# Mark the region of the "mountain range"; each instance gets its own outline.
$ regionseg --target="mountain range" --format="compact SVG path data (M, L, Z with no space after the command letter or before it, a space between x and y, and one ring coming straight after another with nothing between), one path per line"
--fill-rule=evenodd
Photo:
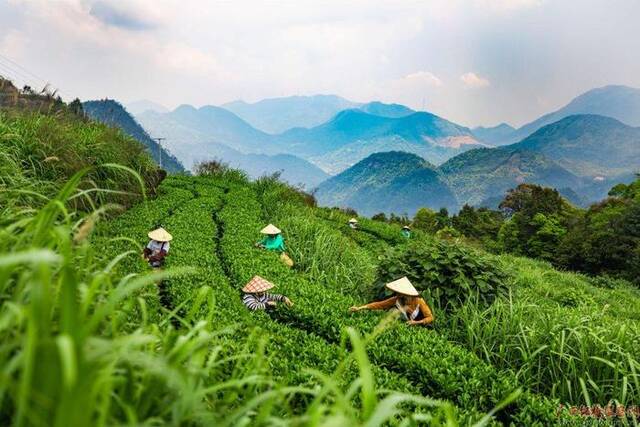
M474 134L479 140L492 145L504 145L518 142L532 134L542 127L572 115L585 114L594 114L614 118L627 125L636 127L640 125L640 89L618 85L611 85L590 90L576 97L563 107L556 111L546 114L531 122L509 132L503 125L492 128L474 128Z
M429 113L417 112L401 105L376 103L362 104L359 108L343 110L323 124L310 128L299 127L274 135L258 130L233 113L221 107L209 106L197 108L185 104L170 112L164 113L146 111L136 117L144 127L153 133L167 138L167 146L189 167L202 158L209 157L214 144L222 144L244 154L290 154L309 161L330 174L338 173L374 152L396 150L415 153L434 163L440 163L461 152L482 145L475 140L470 130Z
M321 124L330 119L344 109L357 108L359 104L334 95L316 95L314 96L295 96L265 99L255 103L249 103L242 101L235 101L224 104L220 107L232 112L255 128L267 133L278 134L295 127L313 127Z
M501 147L473 149L453 157L437 168L429 168L439 178L425 177L421 187L412 178L414 173L407 165L407 158L394 153L379 153L371 156L320 185L317 196L321 203L353 208L367 214L374 212L389 212L389 194L398 192L412 196L410 200L394 198L395 212L413 214L420 205L434 208L445 207L456 210L465 204L495 208L508 190L522 183L532 183L555 188L574 204L584 205L602 199L613 185L620 182L630 182L640 167L640 128L631 127L611 118L595 115L574 115L543 127L519 143ZM455 196L456 204L453 209L450 200L442 200L443 186ZM373 192L370 184L363 190L358 185L359 179L365 183L375 183Z
M105 99L103 100L88 101L83 103L83 108L86 115L91 118L109 125L117 127L143 144L157 163L161 160L162 167L170 172L183 172L184 168L179 160L163 148L158 145L140 125L127 111L121 104L113 100Z
M166 146L190 169L198 161L215 158L246 170L254 177L280 170L284 179L311 189L319 184L318 197L321 203L353 207L367 213L382 211L411 212L421 206L444 207L455 210L464 204L496 206L506 190L522 182L531 182L556 188L574 203L585 204L603 197L613 184L630 180L640 164L640 129L633 126L640 123L639 90L620 86L609 86L587 92L560 109L517 129L504 123L494 127L469 129L427 112L417 112L403 105L375 102L360 104L334 96L292 97L261 101L253 104L234 102L221 107L209 106L197 108L185 105L164 113L148 109L137 115L139 122L154 134L167 137ZM282 120L268 131L293 127L278 133L267 132L259 120L271 123L271 118L282 116ZM571 114L577 110L588 114Z
M474 138L469 129L455 124L430 113L416 112L400 117L386 117L374 115L358 109L350 109L339 113L327 123L310 129L300 128L292 129L278 136L279 148L308 159L326 171L333 174L338 173L371 154L382 151L404 151L416 154L433 163L441 163L454 155L480 145Z

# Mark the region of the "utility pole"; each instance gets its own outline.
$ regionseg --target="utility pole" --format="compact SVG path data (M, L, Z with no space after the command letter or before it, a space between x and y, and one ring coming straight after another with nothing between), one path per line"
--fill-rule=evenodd
M162 147L161 142L167 139L163 137L157 137L155 138L151 138L156 141L158 145L159 167L162 168Z

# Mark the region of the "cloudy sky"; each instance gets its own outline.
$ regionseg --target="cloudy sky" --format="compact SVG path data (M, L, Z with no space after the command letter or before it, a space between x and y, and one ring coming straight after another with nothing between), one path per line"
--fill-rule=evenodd
M591 88L614 83L640 87L640 0L389 0L281 1L135 0L0 0L0 75L8 74L15 80L36 85L48 80L66 98L79 96L82 100L107 97L126 102L147 98L171 108L186 102L194 105L219 104L237 99L252 100L297 94L337 94L356 101L378 100L403 103L417 109L425 109L465 125L492 125L504 121L518 126L567 103L571 98Z

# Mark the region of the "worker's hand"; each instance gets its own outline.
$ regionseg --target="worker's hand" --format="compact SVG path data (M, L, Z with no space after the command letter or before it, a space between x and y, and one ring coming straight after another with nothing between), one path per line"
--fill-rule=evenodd
M266 305L267 304L269 306L276 306L276 302L274 301L267 301Z
M291 300L289 298L285 297L284 299L284 303L289 307L293 306L293 304Z
M406 324L412 326L410 325L414 325L418 324L418 322L413 320L408 320L406 323Z
M352 312L356 312L361 310L361 308L356 306L353 306L349 308L349 311Z

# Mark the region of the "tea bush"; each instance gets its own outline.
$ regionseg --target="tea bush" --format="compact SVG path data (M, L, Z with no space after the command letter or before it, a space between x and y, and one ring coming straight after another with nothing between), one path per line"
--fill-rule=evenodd
M455 245L435 239L423 239L404 246L389 249L380 259L378 267L379 286L382 290L383 284L406 275L418 290L425 293L429 299L437 302L439 307L447 309L457 306L470 298L476 299L482 303L487 305L494 301L498 296L506 294L506 275L499 267L481 254L464 248L459 245Z

